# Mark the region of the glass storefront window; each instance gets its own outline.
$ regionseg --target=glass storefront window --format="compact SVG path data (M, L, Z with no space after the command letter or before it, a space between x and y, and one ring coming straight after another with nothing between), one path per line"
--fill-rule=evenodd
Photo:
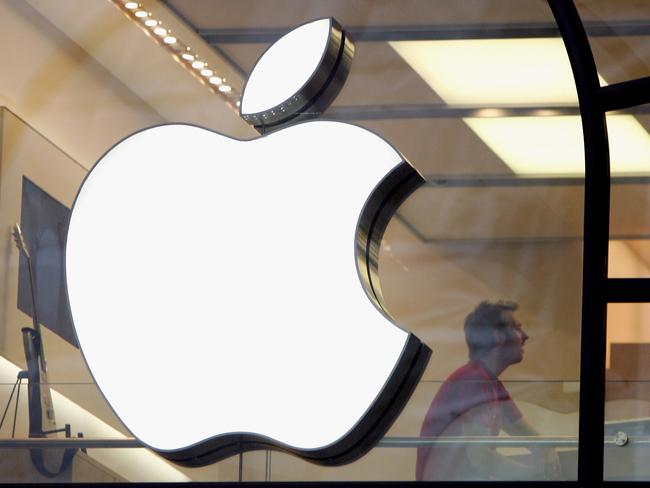
M52 480L61 482L302 481L527 481L574 481L578 479L584 224L584 159L580 113L568 57L547 3L534 0L351 2L240 1L228 3L180 0L129 2L118 0L85 2L83 11L71 3L0 0L0 39L5 47L0 84L0 405L4 412L0 426L0 482L40 482L61 468L67 445L89 441ZM198 468L174 465L135 440L102 395L86 365L69 316L63 262L69 213L80 185L97 160L119 140L143 128L173 122L203 126L232 138L251 139L261 136L239 117L239 103L248 75L264 50L292 27L326 15L337 19L355 42L355 53L347 83L323 118L369 128L397 149L427 181L403 201L388 226L378 251L378 273L387 310L397 325L414 334L434 352L410 400L383 438L362 458L343 466L319 466L284 452L259 449ZM644 305L618 304L608 306L604 477L608 480L644 480L646 396L643 364L648 338L643 325L649 312ZM647 105L607 114L612 156L609 278L650 277L650 250L647 246L649 145ZM578 6L587 26L602 86L647 75L646 11L630 0L612 5L588 0ZM34 259L35 295L47 362L47 381L40 394L51 397L55 415L41 420L54 431L33 435L28 382L23 328L33 326L29 272L10 234L18 222ZM197 371L210 389L228 372L212 370L197 357ZM145 364L126 381L144 384L156 371ZM177 428L186 412L179 410L179 419L160 418L160 429ZM201 323L186 327L207 327L218 313L216 305ZM236 215L237 205L213 212L216 223L223 214ZM181 375L165 380L183 396ZM292 184L315 188L320 182L295 180ZM187 216L174 214L169 221L187 222ZM254 272L245 277L255 291ZM272 348L269 338L256 346ZM170 262L157 263L164 274ZM118 362L126 348L114 352Z

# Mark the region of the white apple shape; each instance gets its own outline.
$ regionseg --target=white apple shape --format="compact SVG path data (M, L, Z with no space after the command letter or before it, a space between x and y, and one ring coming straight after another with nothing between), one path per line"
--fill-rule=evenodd
M246 95L241 102L241 112L244 116L263 112L271 107L280 105L290 99L307 83L312 75L318 70L324 54L327 50L329 37L331 31L332 19L325 19L312 21L298 28L292 30L272 45L257 62L246 83ZM292 61L288 63L284 61L288 56ZM291 50L289 55L286 50ZM277 68L282 65L282 69Z
M333 18L323 18L306 23L292 30L269 47L256 63L246 83L240 109L240 115L248 122L263 133L300 121L317 117L329 106L341 89L349 73L353 55L355 50L353 42L339 24Z
M94 379L115 413L138 439L168 458L185 465L202 465L246 448L275 447L327 465L347 462L361 455L388 427L410 395L428 359L428 348L392 322L384 308L376 272L376 247L396 203L423 180L391 145L370 131L354 125L330 121L300 123L254 140L236 140L196 126L173 124L145 129L124 139L105 154L86 177L73 206L66 244L66 281L71 313L79 345Z

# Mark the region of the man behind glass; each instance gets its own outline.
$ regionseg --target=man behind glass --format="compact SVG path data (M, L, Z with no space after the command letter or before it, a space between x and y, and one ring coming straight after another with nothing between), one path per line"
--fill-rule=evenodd
M469 362L452 373L441 386L430 406L421 429L420 437L497 436L501 430L516 436L535 436L539 434L525 419L508 392L498 377L506 368L523 360L525 344L529 337L513 314L519 306L511 302L491 302L483 301L466 318L464 326L465 336L469 351ZM555 449L530 447L531 452L538 460L538 466L529 466L498 453L495 448L485 444L464 445L460 442L456 445L441 445L417 449L416 480L501 480L556 479L559 473L559 463Z

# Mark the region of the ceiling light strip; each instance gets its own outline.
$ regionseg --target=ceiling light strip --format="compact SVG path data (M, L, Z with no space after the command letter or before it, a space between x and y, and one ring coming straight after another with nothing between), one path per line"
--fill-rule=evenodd
M179 63L207 88L223 99L230 108L238 113L240 104L241 93L229 84L226 78L220 75L208 62L203 60L199 54L175 35L172 30L166 27L163 22L155 18L140 2L120 0L110 0L119 9L161 47L170 53L175 60Z

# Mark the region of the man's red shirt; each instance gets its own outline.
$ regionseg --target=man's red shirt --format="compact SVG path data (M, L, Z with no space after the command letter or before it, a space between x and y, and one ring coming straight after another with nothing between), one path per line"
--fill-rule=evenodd
M479 360L472 360L451 374L440 387L431 404L427 413L420 432L420 437L451 436L463 436L461 422L453 422L463 415L463 421L479 422L484 425L489 435L499 435L504 419L510 423L517 420L523 416L501 381ZM436 464L436 479L455 479L459 476L470 475L471 466L464 449L437 446L417 448L416 479L422 481L427 458L431 455L440 462Z

